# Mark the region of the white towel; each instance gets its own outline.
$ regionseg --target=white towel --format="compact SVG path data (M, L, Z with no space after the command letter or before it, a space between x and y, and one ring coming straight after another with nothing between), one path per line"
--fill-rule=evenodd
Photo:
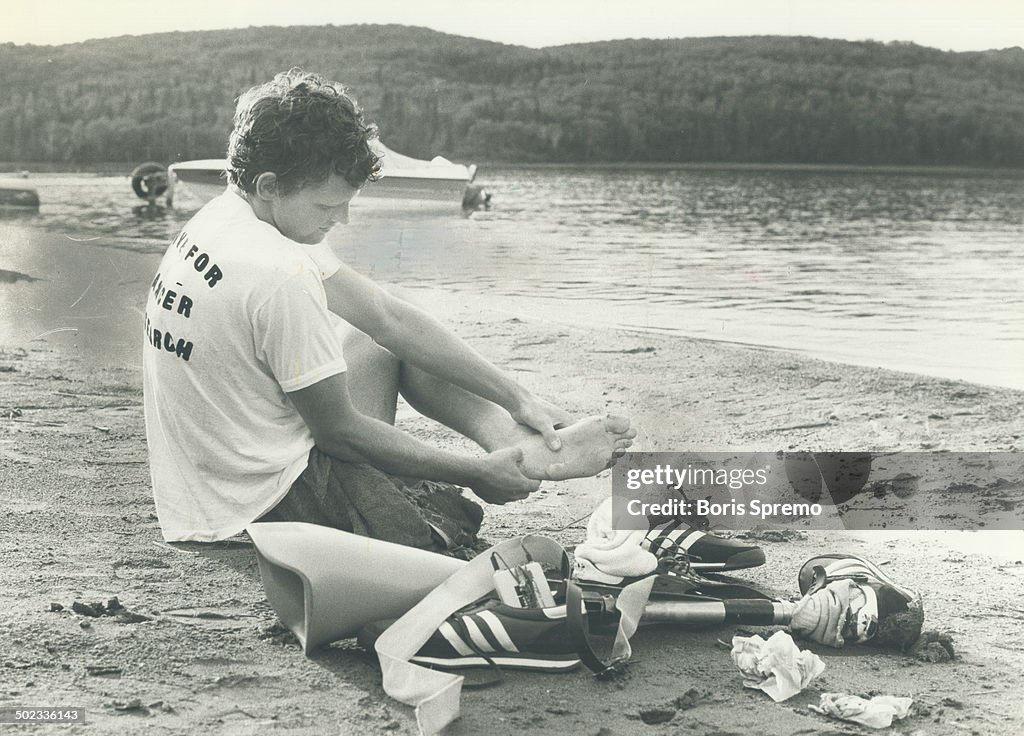
M593 576L593 570L610 577L627 577L647 575L657 568L657 557L640 546L648 530L617 530L613 528L613 498L609 497L597 507L588 521L586 541L575 548L574 555L578 563L583 563L576 568L584 579L602 576Z

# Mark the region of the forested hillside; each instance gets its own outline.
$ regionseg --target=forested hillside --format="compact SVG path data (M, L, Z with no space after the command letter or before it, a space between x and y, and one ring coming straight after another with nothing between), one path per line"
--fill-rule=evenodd
M507 162L795 162L818 163L1024 165L1024 50L953 53L904 44L857 43L809 38L770 37L615 41L532 50L401 26L326 26L178 33L105 39L55 47L0 45L0 161L52 161L75 165L104 161L179 160L223 155L234 99L247 87L293 65L322 72L351 86L388 145L410 155Z

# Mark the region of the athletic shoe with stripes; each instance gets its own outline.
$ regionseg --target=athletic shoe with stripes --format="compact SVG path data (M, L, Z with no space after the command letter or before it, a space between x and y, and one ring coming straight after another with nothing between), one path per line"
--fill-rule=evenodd
M410 661L439 669L458 669L476 667L492 667L556 672L574 669L582 662L568 631L565 605L543 608L514 608L494 599L487 599L453 614L445 621ZM391 622L380 622L366 627L359 633L359 644L372 651L374 641Z
M643 548L648 550L657 557L678 557L688 559L690 569L699 572L726 571L754 567L764 564L765 558L763 551L760 547L737 540L720 537L689 525L685 520L678 518L656 525L648 533L642 543Z
M867 602L856 611L848 611L842 632L846 640L856 642L870 641L878 645L905 648L917 641L924 624L923 602L919 593L896 582L883 570L867 559L849 553L831 553L819 555L805 562L798 574L798 583L801 594L809 596L838 580L849 579L859 584Z

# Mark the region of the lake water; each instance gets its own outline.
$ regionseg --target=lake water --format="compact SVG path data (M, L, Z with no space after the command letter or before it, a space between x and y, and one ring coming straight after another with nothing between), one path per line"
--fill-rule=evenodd
M356 200L350 224L331 233L331 242L351 265L381 280L437 290L462 301L485 298L488 306L549 320L622 327L775 347L831 360L891 368L1024 389L1024 173L924 174L809 170L484 168L479 178L494 193L493 208L464 218L453 212L395 216ZM139 308L159 255L187 218L186 212L140 208L125 177L44 175L22 182L38 188L43 204L38 215L9 215L0 221L0 268L44 280L0 282L0 345L33 338L70 341L107 356L133 356L141 328Z

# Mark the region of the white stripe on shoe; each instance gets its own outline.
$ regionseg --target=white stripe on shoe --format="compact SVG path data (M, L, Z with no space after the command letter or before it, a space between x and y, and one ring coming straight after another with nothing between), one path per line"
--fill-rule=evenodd
M692 528L681 534L677 532L678 539L672 537L681 548L688 551L693 545L696 542L704 536L707 536L705 532Z
M493 612L484 610L477 613L477 617L485 623L496 640L506 651L513 652L519 652L501 621Z
M685 551L689 550L697 541L707 534L688 525L681 529L679 522L670 522L670 523L654 529L645 537L643 545L656 555L667 547L671 549L677 547Z
M467 645L454 629L449 622L445 621L441 625L438 630L444 637L450 646L460 655L465 656L469 656L474 654L473 649Z
M669 534L684 524L679 520L674 520L651 529L641 542L641 546L646 549L657 555L661 547L667 539Z
M471 639L478 649L480 651L488 653L496 651L479 628L474 620L470 616L465 616L462 620Z

